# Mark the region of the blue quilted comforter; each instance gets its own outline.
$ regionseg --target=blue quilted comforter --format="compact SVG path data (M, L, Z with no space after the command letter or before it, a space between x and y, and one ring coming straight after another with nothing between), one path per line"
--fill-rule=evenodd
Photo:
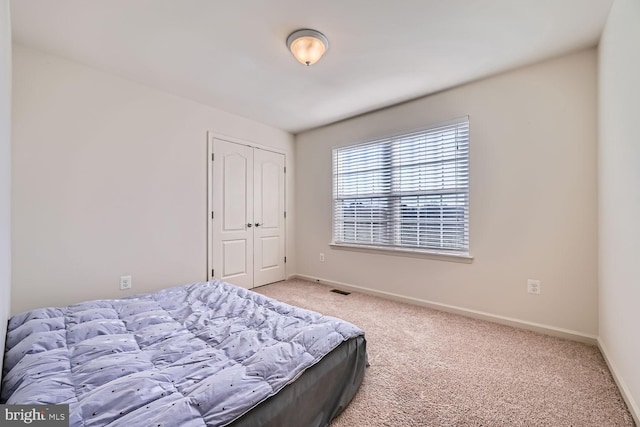
M360 329L344 321L288 305L258 294L222 282L212 281L167 289L148 295L112 300L97 300L64 307L37 309L10 318L7 336L1 402L11 404L69 404L71 426L135 426L142 425L183 426L226 425L280 390L344 341L364 333Z

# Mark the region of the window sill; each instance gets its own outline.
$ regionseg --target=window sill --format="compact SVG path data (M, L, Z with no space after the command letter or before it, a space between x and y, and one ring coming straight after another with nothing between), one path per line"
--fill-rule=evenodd
M469 255L447 253L434 251L406 249L402 248L390 248L382 246L377 246L336 243L330 243L329 246L334 249L354 251L370 253L377 253L381 254L399 256L431 259L452 262L465 263L469 264L473 262L473 257Z

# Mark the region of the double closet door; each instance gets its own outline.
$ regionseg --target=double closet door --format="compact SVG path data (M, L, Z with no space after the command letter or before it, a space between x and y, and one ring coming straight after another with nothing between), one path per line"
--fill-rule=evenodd
M282 154L214 138L213 144L211 196L212 204L211 251L212 277L246 288L251 288L285 279L285 160Z

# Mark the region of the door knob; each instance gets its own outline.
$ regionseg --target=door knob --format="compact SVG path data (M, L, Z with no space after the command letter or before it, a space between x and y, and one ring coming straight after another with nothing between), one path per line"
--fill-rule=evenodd
M255 224L256 227L259 227L261 224L257 222Z
M251 223L247 223L247 227L250 228L252 227L252 224Z

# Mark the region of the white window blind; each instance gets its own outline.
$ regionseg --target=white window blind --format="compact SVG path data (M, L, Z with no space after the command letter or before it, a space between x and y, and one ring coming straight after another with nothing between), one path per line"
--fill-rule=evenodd
M349 244L468 254L469 248L469 127L468 116L423 130L402 135L335 149L333 155L334 192L333 201L333 241L337 244Z

